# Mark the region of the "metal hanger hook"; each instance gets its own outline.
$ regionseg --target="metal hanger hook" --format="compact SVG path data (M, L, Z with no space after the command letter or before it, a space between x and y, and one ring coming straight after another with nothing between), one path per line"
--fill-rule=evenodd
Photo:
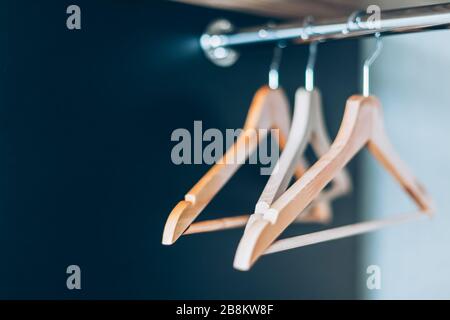
M358 28L360 24L361 20L361 15L364 14L364 11L360 10L358 10L353 12L348 16L347 22L343 30L342 31L343 34L348 34L353 30Z
M383 46L383 45L380 32L375 34L376 42L376 48L374 52L370 57L366 59L364 63L363 74L363 95L367 98L370 94L370 68L372 64L373 64L380 54L382 50Z
M279 68L281 63L282 53L282 49L286 47L286 46L283 42L279 42L274 49L274 51L273 58L270 66L269 77L269 87L274 90L279 88Z
M318 42L312 42L309 46L309 56L305 73L305 87L307 91L313 91L314 89L314 70L317 56Z

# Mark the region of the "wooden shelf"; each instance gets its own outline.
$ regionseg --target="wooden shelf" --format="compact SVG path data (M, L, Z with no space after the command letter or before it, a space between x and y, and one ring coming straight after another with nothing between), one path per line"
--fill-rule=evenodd
M326 18L339 17L351 14L355 10L367 7L369 5L374 4L378 5L383 9L389 9L407 6L417 6L431 4L444 3L449 1L405 0L173 0L175 1L215 8L250 13L267 17L291 19L301 18L309 15Z

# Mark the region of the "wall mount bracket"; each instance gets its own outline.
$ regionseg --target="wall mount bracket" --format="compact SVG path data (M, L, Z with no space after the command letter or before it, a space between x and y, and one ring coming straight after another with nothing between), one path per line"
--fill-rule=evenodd
M235 49L223 46L225 40L223 35L233 32L235 29L231 22L225 19L217 19L208 25L205 32L201 37L200 42L202 48L207 58L217 66L226 67L232 66L239 58L239 53Z

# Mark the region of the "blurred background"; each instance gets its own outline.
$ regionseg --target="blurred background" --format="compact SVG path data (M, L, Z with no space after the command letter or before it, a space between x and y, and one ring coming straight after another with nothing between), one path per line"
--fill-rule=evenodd
M445 274L450 266L450 256L447 252L450 241L449 191L450 187L450 174L447 169L450 158L448 119L450 115L448 110L450 74L445 70L450 70L448 30L383 38L384 48L373 69L372 76L372 92L379 96L384 105L386 127L391 139L399 153L430 193L437 209L434 218L430 221L413 223L387 229L362 237L361 242L361 261L363 265L376 264L380 266L383 276L382 290L368 291L361 289L363 296L369 298L398 299L450 299L450 277ZM361 179L364 189L361 214L366 218L378 217L394 213L415 211L414 206L395 182L372 158L368 157L361 163L364 175ZM364 40L362 44L362 52L367 56L373 51L374 41Z
M232 263L242 229L183 237L171 247L161 246L162 231L168 214L209 168L205 165L176 166L171 161L171 133L178 128L193 130L194 121L201 120L204 128L242 128L254 92L267 82L273 47L261 46L244 49L238 62L230 68L217 67L205 59L197 40L211 20L223 17L240 26L251 26L293 17L285 11L268 18L267 12L233 12L168 1L87 0L46 2L8 0L0 3L0 202L0 299L319 299L390 298L449 298L450 277L444 272L450 265L446 248L450 218L446 217L450 173L446 173L449 157L446 103L450 98L445 86L449 83L448 30L383 38L385 48L372 69L372 90L383 102L388 133L399 152L434 197L439 211L431 222L414 223L388 229L372 234L325 243L264 257L248 272L234 271ZM305 233L414 209L408 198L389 176L365 151L349 165L354 185L353 194L333 202L334 220L330 226L298 225L290 227L285 236ZM373 51L374 40L338 41L320 44L316 69L316 83L323 96L327 126L332 138L337 133L347 97L361 91L362 60ZM199 220L251 213L267 179L256 165L246 165L240 170L200 216ZM304 84L304 73L308 52L308 46L288 46L283 52L279 80L293 104L295 90ZM80 265L82 272L82 290L66 289L66 267L73 264ZM76 3L82 11L82 30L66 29L66 7ZM379 265L382 272L382 290L370 291L366 286L368 265ZM368 2L352 1L338 16L352 11L355 5L364 9ZM426 4L432 1L399 1L397 6ZM330 4L316 8L317 14L334 6ZM385 2L380 7L396 7L396 1Z

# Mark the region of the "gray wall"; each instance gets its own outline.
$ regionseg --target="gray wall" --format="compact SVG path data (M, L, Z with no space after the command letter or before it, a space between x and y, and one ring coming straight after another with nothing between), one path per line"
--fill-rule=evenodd
M370 291L365 288L365 279L360 280L360 297L373 298L450 298L450 278L447 273L450 268L450 253L449 249L450 237L450 141L450 110L449 106L450 96L450 45L448 31L435 31L425 33L397 36L384 39L385 48L373 67L372 77L373 93L381 98L384 108L387 131L399 153L434 198L437 208L435 218L430 221L415 222L391 228L363 237L361 268L371 264L380 265L382 272L382 289L378 291ZM380 217L417 210L414 205L388 174L366 154L361 175L361 181L364 192L361 214L366 218ZM364 56L370 54L373 47L373 40L368 40L363 43Z

